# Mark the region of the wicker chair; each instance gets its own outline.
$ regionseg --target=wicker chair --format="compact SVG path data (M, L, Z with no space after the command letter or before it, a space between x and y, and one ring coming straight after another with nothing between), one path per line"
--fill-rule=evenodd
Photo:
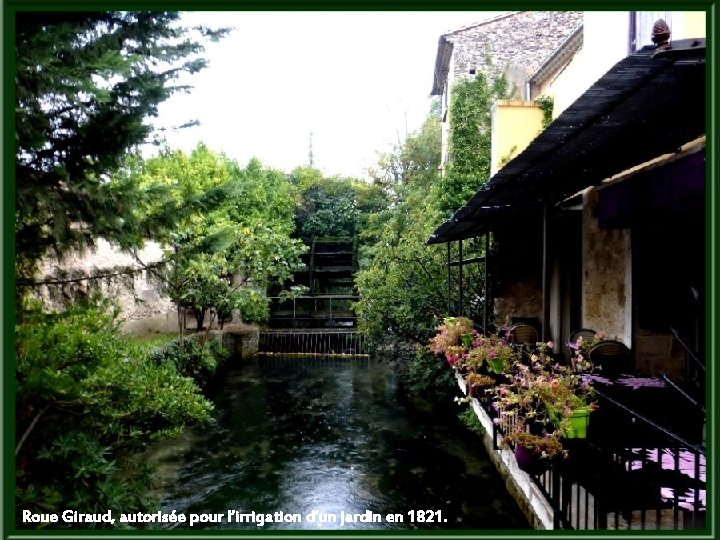
M603 340L592 347L588 352L589 357L593 364L602 367L602 372L607 375L616 376L625 373L631 373L634 371L632 357L630 349L620 341L610 340Z
M582 337L584 341L592 341L597 333L596 331L591 329L585 328L580 328L570 333L567 343L572 345L576 344L578 337Z
M510 328L507 333L507 340L509 344L524 345L535 345L538 341L538 332L533 326L525 324L517 324Z

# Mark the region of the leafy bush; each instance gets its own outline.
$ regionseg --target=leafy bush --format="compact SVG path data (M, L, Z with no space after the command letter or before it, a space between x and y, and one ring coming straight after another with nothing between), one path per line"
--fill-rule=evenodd
M156 502L143 495L151 479L147 468L121 470L115 460L111 459L112 451L110 447L102 446L92 434L79 431L71 431L66 433L61 433L39 451L32 465L33 470L31 475L23 468L18 468L18 484L16 504L19 515L23 508L41 512L75 509L84 513L104 513L108 510L131 512L152 510ZM96 527L108 527L108 524L87 524Z
M220 365L228 358L229 354L222 346L219 339L208 339L203 346L200 335L193 335L182 340L176 339L151 351L150 358L155 365L163 367L172 367L178 375L193 379L201 388L205 387Z
M179 431L187 424L210 422L212 406L202 395L192 380L182 376L171 366L154 364L138 347L126 342L118 332L115 315L106 302L75 305L63 312L45 313L35 305L22 313L16 328L16 433L17 508L45 512L55 512L67 509L89 512L111 510L129 512L149 509L153 503L146 498L145 489L147 479L145 472L118 465L118 458L127 452L142 449L147 442Z
M434 404L450 403L457 390L457 386L451 370L442 360L423 349L418 349L408 362L405 378L408 389L411 393Z
M483 426L474 411L470 407L466 407L462 412L458 414L458 418L461 424L467 428L470 431L477 434L482 435L486 432Z

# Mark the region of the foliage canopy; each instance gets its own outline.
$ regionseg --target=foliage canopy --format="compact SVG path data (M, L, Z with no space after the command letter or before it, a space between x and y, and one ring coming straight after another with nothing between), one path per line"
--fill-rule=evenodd
M190 154L177 150L164 149L158 156L136 162L128 174L143 190L159 194L147 204L135 209L137 221L165 222L154 238L167 247L161 271L155 270L165 291L180 309L191 308L197 316L197 329L201 328L208 309L218 316L228 316L232 310L238 309L246 322L261 321L267 316L267 301L262 293L270 284L286 282L300 265L299 256L305 249L299 240L292 238L294 201L290 184L282 173L265 168L255 158L244 168L225 156L214 152L200 143ZM163 219L172 214L173 220Z
M36 262L50 250L60 253L91 243L98 235L127 247L142 241L142 231L129 218L140 194L132 185L108 182L108 174L120 166L127 150L147 141L151 133L149 118L157 115L158 105L174 93L188 89L174 80L183 73L195 73L207 63L196 55L203 51L202 40L220 38L226 31L197 27L197 39L192 39L187 29L177 24L177 12L28 12L16 14L16 205L15 224L18 271L24 276L31 276Z

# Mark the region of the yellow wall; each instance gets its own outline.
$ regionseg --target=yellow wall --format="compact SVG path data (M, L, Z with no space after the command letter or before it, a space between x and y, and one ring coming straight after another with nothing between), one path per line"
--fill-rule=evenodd
M674 12L673 17L673 25L671 28L671 40L695 38L706 38L706 12L702 11L688 11L686 12Z
M491 148L491 175L495 174L509 159L513 158L525 149L528 145L542 130L543 112L531 101L521 101L499 100L493 110Z

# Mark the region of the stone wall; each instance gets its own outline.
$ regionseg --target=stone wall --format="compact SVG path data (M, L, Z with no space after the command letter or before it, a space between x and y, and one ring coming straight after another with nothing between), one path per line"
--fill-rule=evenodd
M610 338L619 340L631 347L632 330L631 275L631 237L629 229L601 229L598 222L598 193L594 189L587 192L584 197L582 246L583 250L582 273L582 326L603 332Z
M450 33L446 38L453 43L453 71L448 77L449 81L474 78L477 71L484 71L491 79L506 73L509 82L516 92L512 97L516 99L523 99L526 81L564 40L582 23L583 17L582 12L574 11L521 11L502 16L484 24L480 24Z
M495 315L497 324L501 325L508 319L516 317L542 320L542 289L540 281L538 279L528 276L525 280L507 284L502 291L498 291L495 300Z
M685 377L685 351L670 333L659 333L638 329L634 337L634 346L633 350L635 361L635 367L638 372L651 376L658 376L661 372L666 374L671 379L677 382L683 381Z
M99 239L94 249L71 253L59 260L47 258L40 264L38 281L50 283L33 288L33 293L42 299L49 309L60 309L75 299L98 292L114 300L121 308L120 318L123 331L136 334L175 332L178 328L176 308L170 300L160 292L159 283L130 254L123 252L105 240ZM144 249L139 251L138 258L145 264L157 263L162 257L162 247L150 241ZM188 317L188 327L195 327L194 318Z
M259 328L253 325L235 324L226 324L223 329L223 345L230 353L232 358L236 360L242 360L250 358L257 355L259 343Z

